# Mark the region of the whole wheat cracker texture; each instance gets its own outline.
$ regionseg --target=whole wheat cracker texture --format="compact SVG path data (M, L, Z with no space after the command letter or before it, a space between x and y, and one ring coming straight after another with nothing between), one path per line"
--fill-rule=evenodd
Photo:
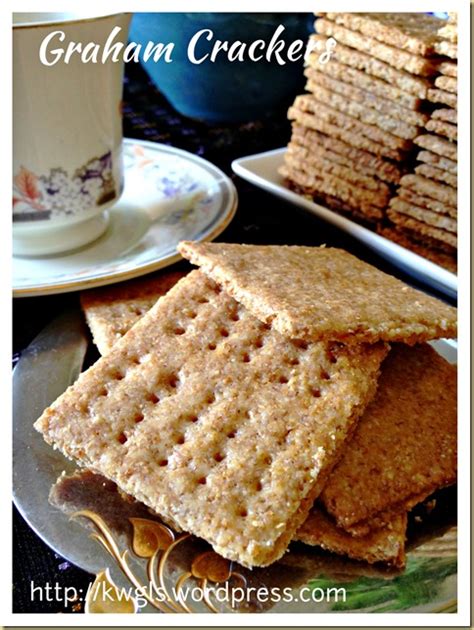
M284 182L287 187L295 193L342 215L347 216L352 220L372 229L383 217L385 213L379 208L363 206L363 210L359 207L352 207L341 199L324 193L320 190L309 188L294 181L301 179L297 173L291 174L284 164L279 168L279 172L284 178Z
M341 197L354 205L358 202L365 203L381 208L385 208L390 196L390 191L387 186L372 179L371 189L369 185L371 178L364 179L346 168L326 162L312 163L305 157L294 152L290 149L286 153L284 159L288 168L297 171L301 171L308 176L308 185L323 189L326 193Z
M295 121L298 125L312 131L316 131L341 141L355 148L366 151L371 152L376 156L388 158L398 162L402 161L406 155L406 151L391 148L382 143L373 140L362 134L360 126L351 128L345 128L340 126L337 119L332 113L338 114L332 110L326 109L323 117L303 111L297 107L291 106L288 111L288 117L291 121Z
M457 69L457 62L451 61L443 61L439 64L438 68L439 72L444 75L448 76L455 77L457 78L458 74Z
M402 186L398 189L397 193L400 198L413 205L430 210L441 215L445 215L457 220L457 207L451 206L447 204L426 196L418 194L412 189Z
M337 78L333 78L330 73L328 68L334 67L332 61L320 66L324 71L309 66L305 70L305 74L309 80L305 88L311 91L313 87L319 85L329 90L343 95L347 98L358 102L358 103L375 109L381 113L405 122L411 125L424 126L429 119L429 115L423 112L416 111L399 104L385 95L381 96L377 95L374 90L371 90L374 79L369 77L369 89L361 89L359 81L355 81L355 85L349 85L347 81L347 71L353 69L343 66L342 76Z
M343 179L360 186L365 189L379 193L386 199L390 193L390 188L384 183L377 178L368 174L363 168L359 170L352 166L349 159L342 163L343 156L321 149L313 151L295 141L290 141L285 156L285 161L288 159L294 159L294 164L300 163L305 165L307 170L310 168L318 173L325 173L332 174ZM291 167L291 160L289 164Z
M445 215L413 204L399 197L393 197L390 202L390 206L399 213L407 215L427 224L446 230L455 234L457 234L457 220Z
M434 182L422 176L415 174L408 174L403 176L400 182L401 186L409 188L418 194L430 197L437 200L454 207L457 207L457 189L447 185Z
M234 244L181 242L177 248L183 256L201 268L262 321L270 323L285 336L307 340L328 339L352 342L384 340L412 343L435 338L456 336L456 309L408 286L340 249L323 247L238 245Z
M457 236L454 234L443 229L428 225L423 222L403 214L401 214L391 208L387 208L387 217L394 223L402 227L407 228L422 235L427 236L438 241L444 242L454 248L457 248Z
M420 56L380 42L375 39L338 25L331 21L323 18L316 20L315 27L317 32L324 35L333 37L338 42L366 53L382 61L395 68L400 69L413 74L425 77L432 76L437 73L437 66L434 60Z
M423 148L453 162L457 162L457 144L447 140L439 136L431 134L423 134L414 139L414 143ZM418 159L422 161L420 157L418 154ZM449 170L453 171L453 166Z
M341 63L335 59L335 51L330 60L326 64L321 64L319 60L319 55L312 53L308 56L306 72L316 72L339 82L348 87L371 94L378 98L384 99L394 104L397 112L399 108L411 112L411 117L419 115L424 116L422 112L418 111L424 101L420 97L404 90L397 86L375 76L368 74L366 70L360 70L345 63ZM423 85L423 91L426 96L429 85ZM418 122L414 121L407 118L409 122ZM397 71L387 66L390 70ZM413 76L406 74L409 77Z
M457 110L450 108L439 108L432 111L431 118L435 120L440 120L451 123L457 125Z
M316 199L319 195L328 196L340 199L348 208L359 212L369 219L381 219L384 215L383 210L386 206L387 201L381 202L378 198L378 205L374 205L372 198L376 195L357 186L336 177L325 174L322 177L313 172L309 172L311 167L307 170L298 166L291 166L291 158L285 156L285 162L278 170L279 174L299 187L304 190L304 194Z
M429 260L453 273L457 273L457 261L456 256L425 245L410 237L410 235L392 226L393 227L379 225L377 228L377 233L384 237L413 252Z
M314 506L305 522L296 533L295 539L312 546L318 546L328 551L347 556L354 559L365 561L371 564L381 562L401 568L405 565L405 544L407 520L406 513L395 516L390 523L378 528L372 529L366 536L355 537L337 525L320 507Z
M458 56L458 50L457 43L454 43L447 40L442 40L435 43L435 50L437 54L449 57L449 58L457 60Z
M349 169L355 181L367 181L367 186L379 190L385 190L386 182L397 183L400 179L400 173L395 166L377 158L369 153L361 151L343 143L339 143L344 152L338 152L335 145L338 141L333 141L327 136L314 131L314 138L303 128L297 129L294 124L292 136L287 148L288 151L306 159L311 164L316 165L320 162L328 163ZM320 140L315 141L318 134Z
M447 24L438 31L438 35L442 38L456 45L458 41L458 32L457 25L451 24Z
M307 149L311 155L323 155L336 162L352 168L357 172L376 177L384 182L396 184L400 181L401 172L398 166L367 151L362 150L319 132L302 126L295 122L292 126L292 133L291 142Z
M415 172L427 178L447 184L457 189L457 176L454 174L431 165L431 164L422 163L415 167Z
M184 276L187 272L175 271L163 271L151 277L140 278L108 287L102 287L81 293L81 305L88 325L91 330L94 342L102 355L106 354L112 347L154 304L161 297Z
M457 249L447 243L438 240L425 234L421 234L405 226L395 225L391 224L390 227L405 235L410 239L423 246L430 249L443 252L452 256L457 257Z
M82 465L111 479L124 491L153 509L168 523L207 540L219 554L247 566L267 565L279 558L306 517L350 429L374 393L380 362L387 351L385 344L344 347L326 343L306 344L293 343L263 324L198 270L187 275L156 303L110 351L81 376L34 424L46 440Z
M398 137L408 140L412 139L418 135L419 131L419 127L408 123L392 116L383 113L368 104L363 104L351 99L349 95L343 95L337 92L327 89L316 80L310 79L306 85L306 89L311 92L313 96L319 103L323 103L366 124L373 125Z
M457 109L457 95L447 91L437 88L432 88L428 90L428 95L427 100L433 103L446 105L451 108Z
M397 136L374 125L360 121L350 115L340 111L329 105L320 101L313 95L304 94L296 97L294 104L292 109L298 109L303 112L309 113L331 124L337 125L351 132L364 135L366 137L391 149L407 150L412 147L411 141Z
M340 25L373 38L381 42L412 53L423 56L432 56L434 52L434 44L438 39L438 32L440 25L444 26L448 23L430 15L419 13L346 13L326 13L325 17Z
M365 84L365 89L370 89L369 80L374 86L374 91L382 87L380 83L385 83L399 89L394 99L398 102L403 102L405 106L417 109L421 104L421 99L425 99L431 83L428 79L414 75L402 69L397 69L373 56L370 52L363 52L344 45L342 41L337 40L337 45L333 50L331 57L326 67L335 61L358 70L366 76L367 81L360 84L362 88ZM324 43L328 38L324 35L311 35L309 40ZM310 55L311 62L314 66L318 63L318 67L323 65L318 62L319 55L315 57ZM416 99L409 99L410 94ZM394 92L389 93L395 96Z
M401 510L438 489L454 482L457 474L457 370L427 344L411 347L399 343L393 347L383 364L376 396L367 408L341 458L328 479L320 498L326 509L341 527L347 528L363 522L386 510Z
M442 75L435 79L435 86L440 89L452 93L457 94L457 78Z
M441 120L431 119L426 125L426 129L429 131L439 135L444 136L451 141L457 141L458 137L458 131L457 124L451 124L447 122Z
M452 174L457 176L457 159L452 160L430 150L419 151L417 158L418 161L435 166ZM421 142L428 144L434 145L431 139L434 136L425 136ZM420 144L419 137L417 143Z

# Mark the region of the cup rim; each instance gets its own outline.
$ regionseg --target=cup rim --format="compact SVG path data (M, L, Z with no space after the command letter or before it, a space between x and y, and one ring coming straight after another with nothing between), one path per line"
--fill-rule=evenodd
M46 12L32 13L28 13L24 12L28 16L33 15L38 16L51 16L51 18L40 19L36 20L30 19L23 22L13 22L12 25L13 30L27 29L74 24L100 21L108 18L127 15L131 15L133 12L120 12L108 14L99 13L95 14L63 13L64 17L60 18L61 13L50 13ZM13 19L17 16L22 16L22 12L13 13Z

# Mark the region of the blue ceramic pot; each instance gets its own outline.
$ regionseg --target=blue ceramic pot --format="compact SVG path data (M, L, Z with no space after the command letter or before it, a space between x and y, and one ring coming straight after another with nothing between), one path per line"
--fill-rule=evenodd
M306 45L309 34L313 29L314 16L310 14L268 14L170 13L136 13L133 17L130 30L130 40L145 47L149 41L166 43L173 42L172 62L167 64L163 58L156 62L150 58L146 63L140 55L142 64L153 81L177 111L186 116L210 123L253 121L289 104L304 87L303 60L291 62L285 54L290 44L299 38ZM283 54L286 64L280 66L276 60L251 61L246 55L244 61L229 61L226 53L220 53L214 62L207 59L200 64L193 64L188 57L188 45L192 37L202 29L211 29L213 33L212 41L207 41L204 36L200 38L195 50L198 59L210 52L216 40L233 42L237 40L249 44L260 39L269 42L281 23L285 28L280 37L286 42Z

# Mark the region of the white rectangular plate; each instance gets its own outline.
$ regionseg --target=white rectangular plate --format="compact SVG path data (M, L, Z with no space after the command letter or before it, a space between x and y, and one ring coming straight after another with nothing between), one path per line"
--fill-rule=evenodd
M457 276L432 262L414 253L337 213L309 200L302 196L295 193L284 186L283 179L278 173L278 169L283 163L283 159L286 148L275 150L240 158L231 163L235 173L244 179L274 194L307 210L315 215L336 226L360 241L386 259L418 280L454 298L457 296Z

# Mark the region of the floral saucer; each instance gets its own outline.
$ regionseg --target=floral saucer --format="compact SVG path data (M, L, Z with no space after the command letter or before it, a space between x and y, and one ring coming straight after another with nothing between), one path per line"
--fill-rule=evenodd
M37 296L84 289L129 279L169 265L180 258L176 248L180 240L213 240L222 232L232 219L237 207L237 193L230 179L217 167L205 160L185 151L151 142L125 138L123 146L124 155L125 187L120 200L107 211L108 225L103 235L95 241L79 249L59 255L13 258L13 297Z

